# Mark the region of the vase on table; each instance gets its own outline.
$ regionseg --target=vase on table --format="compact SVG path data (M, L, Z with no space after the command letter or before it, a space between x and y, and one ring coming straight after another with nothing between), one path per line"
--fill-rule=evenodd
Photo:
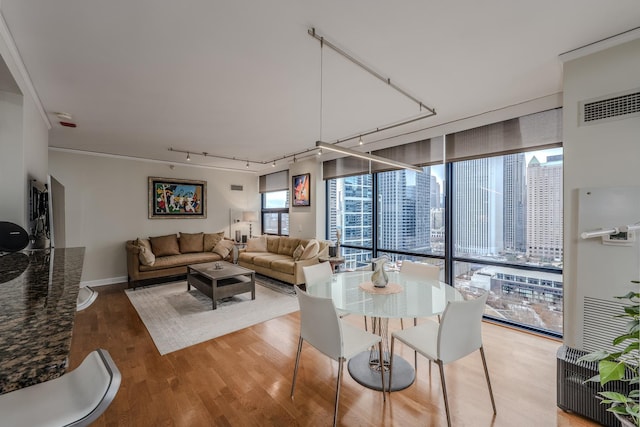
M384 288L388 283L388 277L384 269L384 265L389 261L388 257L382 256L372 261L374 266L374 272L371 277L372 282L375 287Z

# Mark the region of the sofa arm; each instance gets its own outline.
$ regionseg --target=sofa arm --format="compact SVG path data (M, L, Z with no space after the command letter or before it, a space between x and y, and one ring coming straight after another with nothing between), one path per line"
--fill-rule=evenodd
M127 268L128 276L129 280L137 280L138 276L140 263L139 258L139 246L135 245L135 241L126 241L127 264Z

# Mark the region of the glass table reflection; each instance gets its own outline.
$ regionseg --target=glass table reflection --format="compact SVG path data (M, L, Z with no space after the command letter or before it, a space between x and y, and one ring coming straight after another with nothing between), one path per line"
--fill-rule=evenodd
M448 301L463 300L462 295L454 288L436 280L421 279L396 272L388 272L389 284L398 284L402 290L390 294L364 290L360 285L371 281L372 271L358 271L335 274L326 281L307 287L307 292L312 295L332 299L337 309L353 314L371 317L373 332L383 336L383 355L381 364L377 349L362 353L350 359L348 366L350 375L360 384L371 389L381 390L380 372L388 375L389 355L389 342L388 321L392 318L430 317L442 313L446 307ZM411 385L415 378L415 370L407 361L396 355L394 359L394 373L390 391L401 390Z

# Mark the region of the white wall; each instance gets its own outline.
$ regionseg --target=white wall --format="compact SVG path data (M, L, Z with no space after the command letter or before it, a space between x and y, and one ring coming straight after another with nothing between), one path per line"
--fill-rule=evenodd
M583 313L583 297L590 293L597 296L608 293L610 297L624 294L633 287L629 282L633 277L628 271L638 271L638 266L620 265L621 261L614 258L611 263L601 259L593 259L588 262L579 262L580 245L597 243L581 241L578 236L583 230L579 230L579 189L593 187L618 187L640 185L640 118L632 118L585 126L578 126L578 102L640 87L640 40L636 40L564 63L564 124L564 254L564 340L567 345L581 349L584 326ZM577 281L579 276L586 277L603 269L609 271L610 280L597 285L598 289L589 290L586 283ZM604 210L613 208L602 206Z
M290 236L297 238L312 238L325 239L325 220L326 188L325 183L322 178L322 164L312 157L311 159L290 164L289 175L291 181L293 176L307 173L311 173L310 206L304 207L290 205L289 213L290 223ZM289 187L292 192L291 183Z
M73 153L50 149L49 162L50 172L65 187L66 227L66 247L82 246L86 248L82 282L95 285L119 282L126 279L125 241L140 237L156 236L181 232L212 232L223 231L229 236L229 210L259 210L258 180L256 174L240 173L176 165L173 170L166 164ZM203 180L207 182L207 219L148 219L148 176L171 178ZM231 184L243 185L243 191L230 191Z
M6 66L0 67L3 73L9 73L3 79L13 79L15 90L0 93L0 190L2 197L0 204L0 221L9 221L20 225L29 232L27 212L28 194L30 188L29 179L36 179L42 183L47 183L48 163L48 136L49 124L20 58L14 43L3 19L0 19L0 59Z
M16 223L26 229L25 215L26 209L26 189L27 180L24 169L24 146L22 142L22 95L0 91L0 192L3 196L0 206L0 220Z

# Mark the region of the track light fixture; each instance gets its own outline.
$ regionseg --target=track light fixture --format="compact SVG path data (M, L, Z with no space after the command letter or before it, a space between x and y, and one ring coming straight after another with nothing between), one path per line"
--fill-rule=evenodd
M189 151L187 154L186 160L189 161L191 160Z
M276 165L276 161L274 160L272 164L272 167L275 167Z
M359 145L363 145L363 140L361 135L359 138Z

